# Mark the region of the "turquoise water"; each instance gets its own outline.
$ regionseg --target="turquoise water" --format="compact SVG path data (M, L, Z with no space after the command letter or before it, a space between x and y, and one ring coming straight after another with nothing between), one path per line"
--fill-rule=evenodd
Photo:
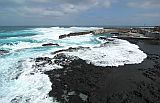
M0 57L0 103L11 103L16 101L16 103L38 103L40 102L35 102L36 99L34 97L43 95L42 94L46 92L50 91L49 79L45 76L44 76L42 72L40 78L37 72L37 76L36 76L30 80L27 79L32 77L31 76L26 78L24 74L30 70L32 70L31 67L22 66L23 62L30 58L35 58L39 56L48 55L52 52L66 47L84 45L89 45L98 44L101 42L96 40L97 37L87 36L88 38L84 36L75 38L69 38L63 39L61 40L57 39L59 35L75 31L77 32L78 31L85 30L85 28L69 28L71 29L54 27L52 28L47 27L49 28L23 27L1 27L0 30L0 50L7 50L8 52L9 53L1 54ZM61 46L57 47L55 46L45 47L41 47L43 46L41 45L47 43L57 43ZM43 83L43 78L46 78L45 82L42 85L42 90L37 90L36 86L37 86L37 84L33 84L39 81L38 86L39 84ZM42 103L46 103L46 101L49 103L50 101L49 97L46 97L49 99L40 99L37 101L42 101ZM37 81L33 83L28 82L35 80ZM16 79L18 75L21 75L21 77L17 79ZM28 102L26 102L26 98L30 98ZM49 87L47 87L46 83L48 83ZM22 84L25 82L27 84ZM36 94L33 93L36 91ZM48 95L47 93L44 96ZM23 68L27 68L26 70ZM30 94L32 95L28 95L28 93Z

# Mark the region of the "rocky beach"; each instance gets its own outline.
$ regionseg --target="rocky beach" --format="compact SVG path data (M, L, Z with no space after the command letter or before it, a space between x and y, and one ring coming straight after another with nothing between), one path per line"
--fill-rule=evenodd
M160 51L160 42L158 39L138 38L131 36L123 36L115 37L127 40L131 43L138 45L142 51L143 51L147 54L147 58L141 63L137 64L126 64L122 66L114 67L116 66L107 66L103 67L99 66L96 66L91 63L89 64L84 60L78 57L74 56L69 56L62 52L66 51L70 52L77 51L81 49L90 49L86 47L71 48L54 52L51 54L55 54L54 59L55 59L54 63L63 67L62 69L56 69L49 71L45 72L49 77L52 84L52 89L49 93L49 96L52 97L59 102L64 103L121 103L159 103L160 101ZM50 63L52 66L51 58L37 58L38 62ZM73 33L68 35L71 36L83 35L81 31L80 33ZM95 32L99 33L103 33L107 31L101 30ZM38 66L43 66L46 64L38 64ZM83 31L84 35L87 33ZM91 34L91 31L87 32ZM105 39L101 37L100 39Z
M60 69L49 71L47 71L46 74L49 75L50 80L52 83L52 89L49 94L49 96L56 98L59 102L64 103L120 103L159 103L160 101L160 51L160 41L146 40L134 40L130 39L129 41L139 46L141 50L142 50L147 54L147 58L141 63L140 64L136 64L126 65L118 67L101 67L90 64L87 64L84 60L77 58L73 60L69 60L72 58L66 56L63 53L56 56L57 60L57 63L62 65L64 69Z

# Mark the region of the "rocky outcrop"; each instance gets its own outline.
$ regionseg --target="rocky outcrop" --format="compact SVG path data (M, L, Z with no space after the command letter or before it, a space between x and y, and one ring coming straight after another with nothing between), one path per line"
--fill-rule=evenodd
M84 32L80 32L72 33L61 35L60 34L59 39L61 39L72 36L76 36L89 34L93 32L94 31L88 31Z
M84 47L80 46L78 47L69 47L68 49L64 49L53 52L50 54L56 54L62 52L71 52L81 50L90 50L90 47Z
M103 37L99 37L99 39L109 41L114 41L114 39L113 38Z
M0 50L0 55L4 55L3 54L9 53L9 51L5 50Z
M46 44L42 44L42 46L59 46L59 44L48 43Z
M131 30L127 29L96 29L98 30L94 30L82 32L71 33L62 35L59 36L59 39L61 39L72 36L84 35L92 33L93 35L100 34L111 33L109 34L119 35L125 33L127 33Z

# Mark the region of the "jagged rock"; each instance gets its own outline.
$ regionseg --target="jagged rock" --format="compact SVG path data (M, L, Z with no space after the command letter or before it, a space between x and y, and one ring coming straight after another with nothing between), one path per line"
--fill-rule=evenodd
M39 57L35 59L35 62L48 61L50 61L52 59L48 57Z
M64 35L60 35L59 38L60 39L62 39L68 36L65 34Z
M9 53L9 51L5 50L0 50L0 55L4 55L3 54Z
M35 58L35 63L36 65L34 66L38 67L42 67L46 65L47 64L52 64L52 58L46 57L37 57L39 58Z
M56 54L62 52L66 52L64 51L69 52L71 52L81 50L90 50L90 47L84 47L81 46L77 47L69 47L68 49L64 49L56 51L50 54Z
M55 61L54 59L55 64L62 66L66 65L70 65L68 64L75 60L79 58L75 56L70 56L63 53L61 53L54 56Z
M94 32L92 31L88 31L84 32L80 32L72 33L61 35L60 34L59 39L62 39L66 37L75 36L88 34Z
M48 43L46 44L42 44L42 46L59 46L59 44Z

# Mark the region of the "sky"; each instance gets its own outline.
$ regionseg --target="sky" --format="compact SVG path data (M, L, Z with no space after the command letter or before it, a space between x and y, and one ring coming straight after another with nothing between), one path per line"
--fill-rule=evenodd
M129 25L138 26L150 25L151 26L156 25L160 25L160 0L0 0L0 26L26 26L24 25L32 26L41 25L39 26L48 25L75 25L79 26L83 25L92 26L101 25L108 26L112 26L116 25L121 26L131 26Z

